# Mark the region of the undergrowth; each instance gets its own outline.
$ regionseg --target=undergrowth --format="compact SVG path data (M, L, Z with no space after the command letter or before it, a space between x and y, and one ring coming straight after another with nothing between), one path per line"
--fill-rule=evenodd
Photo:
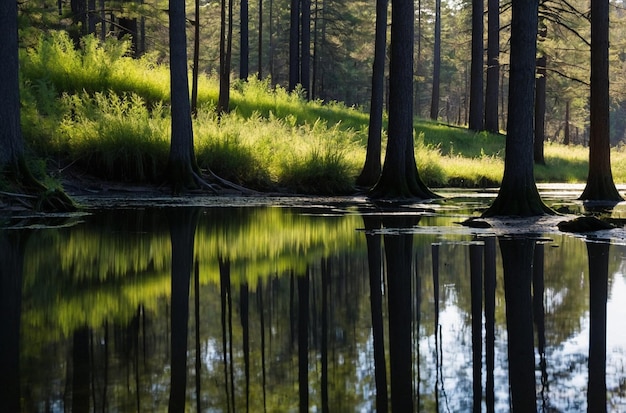
M92 37L84 37L81 49L76 49L66 33L58 32L41 39L21 55L23 132L31 150L60 169L70 165L78 166L87 172L107 179L138 182L159 181L167 163L170 135L169 70L150 55L135 60L128 56L130 43L112 39L103 43ZM204 74L199 81L199 110L194 126L196 156L199 166L229 180L254 189L317 194L340 194L352 192L355 179L365 159L368 121L367 113L336 102L304 101L301 89L290 93L266 79L262 80L252 77L246 81L234 81L231 93L231 112L219 118L214 113L219 88L216 78ZM470 187L498 186L502 176L505 136L474 132L429 121L416 120L415 153L421 178L431 187L455 186ZM587 174L587 148L545 143L546 166L536 166L536 177L539 182L584 182ZM626 150L617 147L613 152L614 179L618 183L626 182ZM387 138L383 132L383 154Z

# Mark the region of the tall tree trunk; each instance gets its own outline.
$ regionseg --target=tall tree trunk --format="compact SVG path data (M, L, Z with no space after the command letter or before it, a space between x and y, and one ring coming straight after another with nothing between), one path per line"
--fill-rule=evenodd
M240 79L245 80L248 78L249 72L249 5L248 0L240 0L240 71L239 75Z
M570 145L570 114L571 102L569 99L566 101L565 116L563 129L564 131L564 137L563 144L567 146L568 145Z
M381 143L382 125L385 63L386 51L387 11L387 0L376 0L376 7L375 40L375 47L372 77L372 84L367 149L365 163L362 171L356 181L357 186L370 187L376 184L381 172Z
M2 96L2 103L0 107L0 149L0 173L6 171L19 176L20 165L23 161L24 150L20 120L20 106L18 48L17 3L12 1L5 1L0 4L0 25L3 29L3 39L0 43L0 74L0 96Z
M500 70L499 57L500 50L499 41L500 22L499 21L499 0L488 0L488 31L486 86L485 93L485 130L494 133L499 133L498 111L499 103L499 74Z
M217 110L218 114L229 113L230 93L230 81L231 59L232 44L233 0L221 0L220 24L220 82Z
M591 74L590 97L590 130L589 153L589 169L586 186L580 199L587 200L623 201L615 186L612 175L610 157L609 106L609 0L592 0L591 7Z
M195 186L194 175L197 168L193 143L193 131L191 117L191 109L189 97L189 88L187 64L187 50L185 4L184 0L169 0L169 12L170 26L169 30L170 42L170 76L171 98L171 139L168 169L168 177L172 184L174 192L179 192L184 188Z
M476 131L481 131L484 127L484 103L483 80L483 70L484 50L483 37L484 25L483 21L484 5L484 0L472 0L472 50L470 84L470 98L469 129Z
M431 98L430 117L433 120L437 120L439 111L440 89L441 42L441 0L435 0L435 25L434 40L433 63L432 94Z
M301 0L301 56L300 81L304 89L306 100L310 98L310 42L310 36L311 0Z
M538 0L512 2L510 75L509 98L504 174L498 195L484 216L506 215L521 216L533 216L553 212L542 202L535 183L533 165L533 118L536 53L536 37L538 17Z
M392 14L390 59L388 141L385 159L380 179L369 195L374 198L419 198L423 199L436 197L420 179L414 156L413 125L413 99L412 92L413 72L414 6L412 1L400 0L392 0Z
M259 0L258 6L259 10L258 21L258 60L257 75L258 79L262 79L263 43L263 0Z

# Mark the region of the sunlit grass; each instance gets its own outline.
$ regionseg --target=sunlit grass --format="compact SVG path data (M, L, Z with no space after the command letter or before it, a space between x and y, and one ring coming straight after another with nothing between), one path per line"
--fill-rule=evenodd
M57 32L22 53L22 114L24 135L33 151L44 159L55 160L58 165L77 164L90 173L110 179L132 181L159 181L166 165L170 138L169 89L169 70L152 56L133 59L128 56L130 43L111 39L103 43L92 37L83 38L82 49L77 50L65 32ZM199 80L198 116L194 121L196 153L199 166L227 179L254 189L320 194L353 192L355 179L364 163L367 140L368 113L336 102L305 101L300 90L290 93L266 79L251 77L246 81L235 81L231 90L231 112L218 119L214 112L219 89L217 78L202 75ZM415 154L421 178L431 187L455 186L470 187L498 186L501 180L504 166L505 135L478 133L426 120L415 120ZM535 166L537 182L584 183L587 175L588 149L581 146L566 146L548 142L545 146L546 165ZM626 183L626 149L619 147L612 150L612 166L616 183ZM387 138L383 130L383 154Z

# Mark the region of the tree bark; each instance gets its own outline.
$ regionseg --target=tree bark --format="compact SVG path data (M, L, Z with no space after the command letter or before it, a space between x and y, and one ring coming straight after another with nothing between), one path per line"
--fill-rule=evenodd
M299 68L300 64L299 55L299 38L300 40L299 22L300 6L301 0L291 0L290 17L289 46L289 91L293 91L300 82L300 73Z
M484 25L483 21L484 5L483 0L472 0L472 53L470 73L470 91L469 130L480 131L484 128L484 103L483 80L483 68L484 52L483 37Z
M310 33L311 3L311 0L301 0L301 36L300 79L307 101L310 96Z
M192 127L187 64L187 52L185 4L184 0L170 0L169 5L170 31L170 72L171 94L171 140L168 167L168 177L172 185L174 192L180 192L183 188L194 187L194 174L197 169L193 144L193 131Z
M514 216L534 216L553 212L542 202L535 183L533 165L533 118L536 53L536 35L538 19L538 0L512 3L511 38L511 60L507 130L504 173L501 186L496 199L483 216L509 215Z
M546 69L547 59L545 54L537 58L537 75L535 87L535 107L534 118L535 126L534 131L533 154L534 162L537 164L545 165L544 151L545 129L546 92L546 77L547 73Z
M392 0L392 23L391 30L389 96L389 114L388 141L384 164L380 179L370 193L372 198L415 198L424 199L436 197L421 180L415 161L413 137L413 101L412 90L413 72L414 6L412 1L402 0Z
M240 5L240 72L239 76L241 80L247 80L249 73L249 5L248 0L241 0Z
M580 198L584 200L601 200L618 202L623 200L616 188L614 183L611 169L610 154L609 115L609 0L592 0L591 11L591 75L590 98L590 130L589 153L589 169L586 186Z
M372 85L367 149L365 163L362 171L356 181L357 185L365 187L371 187L376 184L381 172L381 142L384 88L384 78L386 46L387 16L387 0L376 0L375 45L372 79Z

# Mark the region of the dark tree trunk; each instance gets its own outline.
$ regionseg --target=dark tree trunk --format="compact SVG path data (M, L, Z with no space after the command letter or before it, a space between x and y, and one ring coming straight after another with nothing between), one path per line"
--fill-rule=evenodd
M187 50L185 4L184 0L170 0L169 12L170 26L169 30L170 40L170 71L171 93L171 140L168 170L168 177L172 184L174 192L179 192L184 188L195 186L194 175L197 168L193 143L193 131L192 127L187 64Z
M384 88L384 77L385 65L387 18L387 0L376 0L375 52L373 65L371 98L367 148L365 163L362 171L356 181L357 185L365 187L371 187L376 184L381 172L381 142Z
M536 37L538 18L538 0L512 2L510 75L509 98L504 174L498 196L483 216L509 215L514 216L533 216L553 212L542 202L535 183L533 165L533 131Z
M472 356L473 384L473 412L480 413L482 402L482 309L483 267L484 246L479 244L473 244L469 246L470 250L470 276L471 304L472 326Z
M301 0L301 56L300 81L304 90L306 99L308 100L310 96L310 36L311 0Z
M413 98L412 94L413 72L414 6L412 1L400 0L392 0L392 16L390 58L388 142L383 168L380 179L370 194L373 198L418 198L423 199L436 197L420 179L414 158L413 123Z
M593 0L591 10L591 73L590 96L590 130L589 153L589 169L586 186L580 199L587 200L623 201L615 186L612 175L610 157L609 106L609 0Z
M190 280L193 265L194 239L198 216L197 210L191 209L177 210L168 211L168 219L170 226L171 250L171 307L170 311L171 325L171 338L170 342L171 354L171 379L168 412L184 412L186 403L187 352L188 334L189 302Z
M300 82L300 49L299 45L300 35L300 29L299 20L301 0L291 0L290 17L289 46L289 86L288 84L289 91L293 91Z
M563 144L567 146L568 145L570 145L570 112L571 104L570 99L566 101L565 113L564 126L563 125L564 137Z
M240 286L240 320L242 328L243 351L244 357L245 395L246 401L246 412L249 412L250 380L250 349L249 326L249 288L247 283L242 282Z
M437 120L439 111L440 89L440 75L441 53L441 0L435 0L435 25L434 40L433 63L432 94L431 98L430 117L433 120Z
M535 164L545 165L544 152L545 128L546 96L547 57L544 52L540 52L540 56L536 60L537 72L537 76L535 84L535 115L534 120L535 124L534 135L534 151L533 155ZM546 38L547 32L547 27L542 23L539 32L538 41L542 41Z
M81 413L89 413L90 401L89 385L90 381L89 348L89 330L87 326L83 326L76 329L73 333L72 358L72 412Z
M472 53L470 75L470 98L469 121L469 129L476 131L484 130L484 103L483 80L483 70L484 50L483 37L484 25L483 21L484 5L484 0L472 0Z
M0 3L0 26L3 32L3 38L0 42L0 74L0 96L2 96L2 103L0 107L0 149L0 173L6 171L12 174L19 175L20 163L23 163L23 155L24 151L20 118L20 109L18 47L17 3L12 1L7 1Z
M494 133L499 133L499 124L498 119L499 113L498 109L499 105L499 81L500 73L499 54L500 50L499 43L499 33L500 29L499 16L499 0L488 0L488 20L487 61L486 81L485 98L485 130Z
M240 79L245 80L248 78L249 72L249 9L248 0L241 0L240 5L240 71L239 75Z
M232 50L233 16L233 0L221 0L221 7L220 46L220 82L217 110L218 114L229 113L230 95L230 78Z
M503 266L508 344L509 380L511 391L511 404L513 412L536 412L535 374L534 369L535 362L534 351L531 287L534 240L528 238L510 239L500 238L500 244Z
M263 58L262 60L263 46L263 0L259 0L258 7L259 8L258 13L258 62L257 75L258 79L262 79L262 64Z
M138 55L138 23L136 18L130 18L122 17L118 19L118 25L120 30L118 34L119 39L123 38L124 36L128 36L131 42L131 50L133 57Z

